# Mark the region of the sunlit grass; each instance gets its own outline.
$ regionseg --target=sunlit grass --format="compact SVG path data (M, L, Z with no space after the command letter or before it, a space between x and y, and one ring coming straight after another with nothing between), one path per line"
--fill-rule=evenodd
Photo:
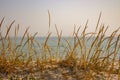
M80 26L76 31L74 27L74 29L72 37L74 37L74 46L72 46L68 40L64 38L64 41L65 39L67 45L65 46L64 47L63 53L60 53L61 47L60 47L62 35L62 31L59 32L58 28L57 30L57 25L55 25L57 40L58 38L56 49L54 54L52 50L52 47L48 44L49 38L50 38L52 33L50 31L50 13L48 10L49 18L49 31L43 45L42 45L35 39L36 33L34 35L30 35L28 30L30 29L28 28L26 29L19 43L17 43L19 28L19 24L15 29L15 33L14 40L10 37L9 33L15 21L12 22L8 27L5 36L1 34L1 28L4 21L4 17L1 21L0 24L0 79L4 78L4 76L12 80L12 79L17 78L17 79L27 77L27 79L33 78L32 79L34 80L36 76L34 76L30 75L39 72L37 76L39 80L45 77L45 72L48 70L56 70L60 68L63 69L69 69L69 72L63 73L66 71L61 72L62 76L63 74L63 79L65 80L70 76L73 78L80 80L82 79L86 80L97 80L98 78L105 79L112 79L113 74L117 75L118 77L116 78L120 79L120 59L118 59L120 48L120 34L116 34L119 30L119 28L112 32L111 31L111 35L106 37L105 35L107 31L108 27L103 26L105 25L100 25L100 21L101 13L100 14L95 31L94 32L86 33L88 21L86 23L84 28L82 32L79 37ZM35 45L42 48L41 53L38 53L37 48L36 50ZM91 40L91 44L89 48L87 46L88 42L90 41L93 36L95 38ZM27 47L26 51L24 51L25 46L27 46ZM24 76L19 77L21 76L20 75L26 75ZM115 64L119 64L117 65L115 67ZM111 48L113 49L111 52ZM113 39L116 38L116 40ZM107 41L107 42L104 41L108 40ZM105 46L102 45L104 44ZM62 56L64 55L65 57Z

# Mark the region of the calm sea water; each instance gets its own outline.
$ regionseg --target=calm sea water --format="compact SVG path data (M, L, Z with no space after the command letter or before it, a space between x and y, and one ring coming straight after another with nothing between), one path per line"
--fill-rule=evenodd
M75 45L74 46L75 41L73 37L62 37L60 41L60 45L58 48L58 38L56 37L50 37L47 42L47 46L49 47L50 51L50 52L52 55L56 55L58 52L60 56L65 57L65 56L69 51L73 49ZM38 55L36 56L41 56L44 51L43 51L43 47L46 40L46 37L36 37L34 43L33 45L32 43L32 48L28 48L28 47L27 43L24 47L21 48L23 49L19 49L19 46L18 49L19 50L23 50L21 51L24 53L30 53L30 49L31 51L31 53L36 54ZM86 37L85 41L86 41L85 45L87 46L82 48L84 49L82 50L83 52L82 54L85 53L87 54L88 53L93 41L95 40L95 37L93 37L87 41L88 37ZM108 45L108 40L106 39L102 44L100 48L102 54L101 55L101 56L105 56L107 52L106 49L107 43ZM13 43L16 43L18 45L20 44L21 39L20 37L16 39L16 42L14 38L11 38ZM79 57L81 54L81 50L80 45L78 45L78 46L75 51L76 51L76 53ZM118 55L117 53L117 58L119 58L120 52L120 39L118 43L117 51ZM115 45L112 45L109 51L112 52L114 51L115 47ZM98 45L95 45L91 52L92 53L94 54L96 50L95 49L97 48L94 48ZM27 40L27 38L25 38L22 45L24 45ZM118 38L114 38L112 41L113 44L117 39ZM6 46L8 46L7 41L6 42ZM0 43L0 48L1 46L1 41ZM48 54L49 56L49 51ZM1 50L0 52L1 54Z

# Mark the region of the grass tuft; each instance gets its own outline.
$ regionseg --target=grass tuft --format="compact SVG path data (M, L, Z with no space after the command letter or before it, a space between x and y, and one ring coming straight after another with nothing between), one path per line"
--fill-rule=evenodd
M87 29L88 19L83 30L79 37L78 35L81 28L80 26L76 31L76 25L74 25L74 29L72 37L74 40L73 44L71 44L70 40L66 38L62 37L62 30L59 32L57 25L55 25L57 40L56 48L54 49L50 44L49 46L49 41L51 37L50 26L50 13L48 9L49 21L49 32L43 44L38 41L37 42L36 35L39 33L36 33L32 35L29 34L29 28L26 29L20 41L18 42L16 41L20 38L18 37L19 29L19 23L18 25L14 30L14 35L16 35L12 38L9 34L15 21L12 22L7 29L5 36L1 33L2 25L4 21L4 17L0 22L0 79L4 79L5 77L8 79L35 79L33 80L40 79L53 79L52 75L53 76L61 76L62 80L66 80L66 79L70 78L78 80L89 80L87 79L94 80L99 80L99 79L103 80L110 79L110 80L114 77L119 80L120 78L120 59L119 55L120 51L120 34L116 34L118 33L120 28L116 29L115 31L111 32L110 36L106 37L106 33L109 27L104 25L99 25L100 23L101 13L100 13L96 27L95 31L87 33L86 31ZM63 39L66 43L62 44ZM60 77L56 77L54 80L58 79ZM63 51L61 54L61 50Z

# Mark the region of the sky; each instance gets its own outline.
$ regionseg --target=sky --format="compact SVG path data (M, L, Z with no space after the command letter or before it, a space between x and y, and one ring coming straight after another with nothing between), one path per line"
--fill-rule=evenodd
M48 32L49 26L48 12L47 12L49 9L51 16L51 22L50 31L52 32L52 36L56 36L55 23L57 26L59 31L61 31L62 29L63 34L61 35L65 36L69 36L72 34L74 27L75 24L77 29L80 25L81 26L81 30L80 31L84 28L86 21L89 20L88 24L88 28L87 31L89 32L94 31L94 30L96 26L97 22L100 12L102 12L102 15L100 23L106 25L104 26L109 26L109 28L107 34L110 34L110 32L120 27L120 0L0 0L0 21L4 16L5 18L5 20L2 29L2 33L3 35L6 31L6 29L10 23L14 20L15 20L15 22L13 26L17 26L19 23L20 27L19 36L22 36L25 31L26 27L30 27L29 33L30 31L31 35L35 33L35 32L39 32L37 36L46 36ZM14 36L14 28L12 28L10 35L13 36ZM118 35L120 33L119 31Z

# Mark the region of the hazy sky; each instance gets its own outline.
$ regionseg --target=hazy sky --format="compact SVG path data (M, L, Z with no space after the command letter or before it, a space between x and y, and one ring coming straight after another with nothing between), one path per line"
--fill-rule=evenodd
M63 32L63 36L70 36L73 31L74 25L75 23L77 27L82 26L84 26L88 18L89 20L88 26L88 31L93 31L96 25L97 21L100 11L102 11L102 14L101 23L103 23L107 26L108 25L110 26L108 34L109 33L119 27L120 27L120 0L0 0L0 21L5 15L5 20L2 30L3 28L3 32L1 33L5 33L6 27L6 25L9 25L11 21L16 20L15 24L13 25L15 26L18 24L20 24L20 35L23 35L23 31L24 32L26 27L30 26L30 30L29 30L31 33L32 34L36 32L40 33L37 35L39 36L44 36L47 34L48 30L48 15L47 11L49 8L51 15L51 31L54 37L55 34L56 36L55 25L54 27L55 23L58 27L59 31L62 30ZM13 33L10 34L13 35Z

